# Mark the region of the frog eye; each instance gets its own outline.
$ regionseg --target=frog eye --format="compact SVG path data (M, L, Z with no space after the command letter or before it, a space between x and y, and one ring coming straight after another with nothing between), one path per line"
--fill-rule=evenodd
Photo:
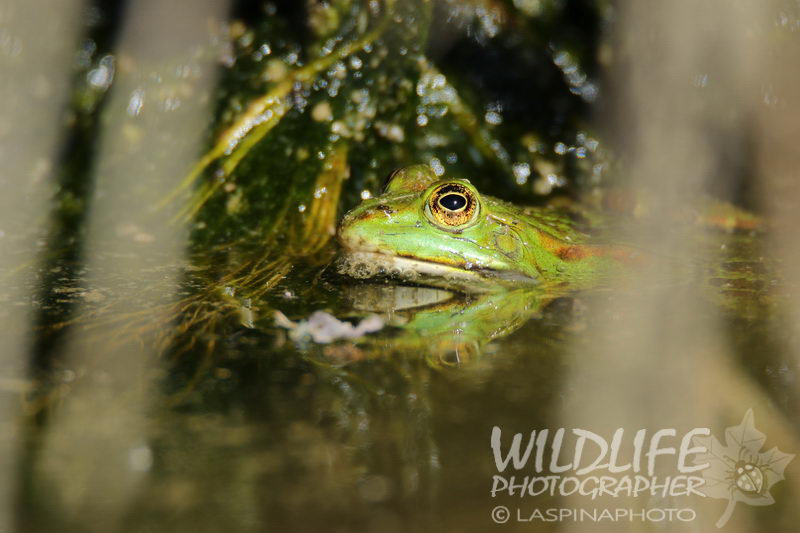
M428 205L432 217L435 222L449 226L461 226L474 220L478 211L478 202L475 193L467 187L459 183L449 183L440 186L434 190L430 197Z

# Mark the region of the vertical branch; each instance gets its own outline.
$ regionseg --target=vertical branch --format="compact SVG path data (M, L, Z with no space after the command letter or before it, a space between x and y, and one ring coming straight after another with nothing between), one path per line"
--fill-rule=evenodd
M0 33L3 37L0 47L0 159L4 163L0 181L0 347L0 368L7 384L25 384L30 331L33 318L31 311L20 312L20 305L27 310L35 296L35 267L39 258L38 240L43 238L53 187L52 177L57 161L63 118L71 75L72 53L78 37L82 0L13 0L0 3ZM20 434L14 426L19 414L17 398L12 388L0 394L0 419L5 424L0 444L0 531L11 531L15 497L13 483L18 449L15 435Z
M130 4L117 53L118 75L111 92L101 138L85 245L87 272L84 282L103 304L96 313L100 325L91 337L82 331L68 331L63 347L63 365L89 374L88 378L77 381L63 404L51 410L33 472L33 484L46 484L65 496L63 511L94 531L117 530L151 461L144 415L152 394L149 377L157 363L159 330L131 339L125 335L130 321L115 323L114 318L146 311L159 328L169 327L169 310L173 307L186 239L186 229L169 223L169 210L155 211L151 208L177 184L181 169L190 165L200 151L202 133L209 121L207 104L215 79L216 67L208 33L209 20L219 19L226 14L227 2L214 0L167 2L147 0ZM87 300L79 313L87 313L98 306Z

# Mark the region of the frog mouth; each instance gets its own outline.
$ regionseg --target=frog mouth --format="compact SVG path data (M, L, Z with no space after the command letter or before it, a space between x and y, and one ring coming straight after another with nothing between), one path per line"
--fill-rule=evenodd
M385 254L380 252L368 250L346 250L341 257L347 268L353 271L348 273L353 277L360 278L367 278L385 274L410 279L426 275L436 275L440 276L455 275L460 272L472 277L481 274L478 270L461 268L447 263L392 254Z
M337 271L341 274L358 279L383 278L397 279L408 282L438 287L453 288L477 292L508 283L515 284L522 282L530 284L538 281L523 275L491 269L486 267L478 267L466 268L447 263L382 253L370 250L361 250L345 249L337 261Z

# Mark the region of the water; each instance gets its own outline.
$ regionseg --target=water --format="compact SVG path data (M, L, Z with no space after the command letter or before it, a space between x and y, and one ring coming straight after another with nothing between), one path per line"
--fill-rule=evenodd
M770 446L791 451L792 439L780 420L791 415L798 391L782 331L791 331L762 283L735 282L722 301L718 281L707 285L695 283L637 291L590 291L553 297L526 290L465 296L441 290L358 283L322 276L309 288L307 279L319 267L307 266L280 282L257 301L230 296L225 310L202 322L190 307L160 334L172 335L173 350L145 365L141 339L158 338L152 316L130 329L131 316L110 327L118 336L112 348L97 330L77 328L88 346L80 363L59 362L27 396L28 421L20 480L24 505L17 513L27 530L84 529L72 516L105 517L127 530L196 531L286 529L381 530L486 529L497 504L520 510L527 516L536 509L636 506L695 510L704 529L716 520L725 505L697 497L593 499L579 497L490 495L497 469L489 444L493 426L505 434L579 427L610 438L615 430L676 428L679 436L695 427L710 427L717 437L750 407ZM320 344L275 325L270 309L279 309L298 320L321 308L354 322L377 311L388 326L358 340ZM791 507L793 484L789 474L774 490L775 505L753 511L741 503L735 512L777 531L796 514ZM763 262L740 260L757 239L719 234L737 260L721 269L746 276ZM720 310L720 323L685 324L686 300ZM640 341L632 325L641 324L641 312L653 298L659 302L658 329ZM699 331L704 341L684 352L672 351L666 331L678 327L688 334ZM119 356L136 358L133 375L119 373ZM719 327L722 348L706 335L711 327ZM630 350L633 342L648 343L639 352ZM533 467L519 471L518 480L533 473ZM672 460L661 464L670 473Z

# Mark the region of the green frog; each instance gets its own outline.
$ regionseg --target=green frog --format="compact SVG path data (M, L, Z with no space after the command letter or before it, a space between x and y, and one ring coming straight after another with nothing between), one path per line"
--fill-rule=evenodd
M433 366L452 363L462 364L480 357L489 343L513 333L530 319L541 315L542 311L552 300L535 289L525 288L469 294L460 294L440 288L412 287L402 285L365 283L346 287L343 293L352 310L360 317L366 312L380 314L393 329L385 336L372 337L381 353L386 353L389 349L395 352L424 352ZM370 350L370 343L362 341L360 348Z
M544 207L520 207L480 193L467 179L439 178L428 165L415 165L400 169L391 175L383 194L365 201L345 215L338 228L337 237L343 251L338 264L339 273L362 279L384 276L409 282L475 292L506 287L583 288L596 285L614 276L623 264L638 261L638 253L631 247L595 244L585 232L579 230L571 217L562 210Z
M343 290L354 317L362 318L366 312L384 315L391 331L361 342L357 348L368 354L371 347L384 354L387 345L399 350L423 350L435 365L455 359L460 363L479 358L488 343L506 336L541 314L555 299L571 300L576 290L605 286L616 276L640 267L668 267L669 280L652 288L670 291L674 288L673 274L685 286L704 290L733 317L760 317L769 304L764 293L766 266L751 257L758 249L758 235L752 231L758 219L731 207L712 203L701 215L693 212L678 213L674 222L727 230L696 232L698 254L675 257L639 247L603 241L603 230L610 220L625 224L636 221L630 216L609 217L581 208L520 207L480 193L468 180L439 177L425 164L398 169L389 179L383 194L365 201L345 215L336 233L342 249L338 264L339 272L360 279L383 277L437 289L381 283L345 284ZM616 227L617 239L626 234Z

